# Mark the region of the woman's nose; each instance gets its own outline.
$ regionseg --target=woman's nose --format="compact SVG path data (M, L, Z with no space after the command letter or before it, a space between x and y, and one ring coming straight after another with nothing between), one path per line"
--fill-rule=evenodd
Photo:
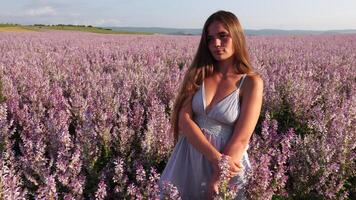
M221 42L220 39L216 38L214 38L213 41L215 47L220 47L221 46Z

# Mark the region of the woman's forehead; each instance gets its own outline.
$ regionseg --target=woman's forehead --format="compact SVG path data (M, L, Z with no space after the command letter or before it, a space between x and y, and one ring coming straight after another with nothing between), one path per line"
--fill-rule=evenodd
M207 35L215 35L221 33L229 33L229 32L225 26L224 25L224 24L218 21L214 21L208 26L207 31Z

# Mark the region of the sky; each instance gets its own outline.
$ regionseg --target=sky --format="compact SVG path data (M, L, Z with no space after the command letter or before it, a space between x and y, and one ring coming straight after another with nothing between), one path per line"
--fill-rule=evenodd
M296 30L327 30L356 29L356 0L173 0L57 0L0 0L0 23L39 24L74 24L100 26L141 27L191 28L202 28L206 18L214 12L220 10L225 10L233 12L239 19L244 29L273 29Z

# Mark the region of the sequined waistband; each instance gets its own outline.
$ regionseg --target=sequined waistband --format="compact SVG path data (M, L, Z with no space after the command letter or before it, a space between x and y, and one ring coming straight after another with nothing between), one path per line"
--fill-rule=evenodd
M222 137L227 138L231 135L233 131L233 127L220 122L213 119L209 118L205 116L197 116L199 117L195 117L194 119L197 123L203 132L210 135Z

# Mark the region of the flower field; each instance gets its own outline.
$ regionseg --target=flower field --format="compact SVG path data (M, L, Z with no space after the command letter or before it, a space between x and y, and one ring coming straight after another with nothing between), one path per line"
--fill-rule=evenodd
M163 192L158 189L158 180L173 148L173 134L170 128L170 117L174 99L185 72L192 60L199 43L200 36L129 35L112 35L59 31L37 32L0 32L0 199L158 199L161 192L167 199L179 199L179 195L174 185L166 185ZM249 155L253 170L246 193L252 199L356 199L356 91L356 35L329 35L283 36L248 36L247 40L250 54L255 70L260 73L264 81L264 99L260 118L250 142Z

